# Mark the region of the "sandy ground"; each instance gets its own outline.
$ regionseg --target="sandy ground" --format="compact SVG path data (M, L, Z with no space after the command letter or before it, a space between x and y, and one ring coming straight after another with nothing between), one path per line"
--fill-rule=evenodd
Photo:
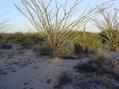
M13 49L9 49L11 50L1 50L0 62L0 66L1 70L4 70L2 74L1 72L2 75L0 75L0 89L53 89L53 88L57 83L58 75L59 77L61 73L66 72L70 74L73 73L73 67L80 61L78 60L64 60L57 58L52 58L45 56L47 57L40 57L36 56L36 54L31 51L22 50L20 51ZM71 87L67 89L72 89L72 87Z
M75 60L72 59L64 60L57 58L55 58L47 56L39 56L31 50L27 50L21 49L20 48L17 44L13 49L6 50L4 49L0 49L0 89L54 89L54 85L55 87L57 85L59 76L64 72L69 74L70 75L74 74L75 76L74 65L75 67L78 63L82 63L87 61L91 59L89 57ZM115 54L111 53L107 56L110 58L114 60L119 60L119 53ZM62 89L77 89L70 85L67 85L67 86ZM105 89L104 87L103 89ZM117 89L119 89L118 87Z

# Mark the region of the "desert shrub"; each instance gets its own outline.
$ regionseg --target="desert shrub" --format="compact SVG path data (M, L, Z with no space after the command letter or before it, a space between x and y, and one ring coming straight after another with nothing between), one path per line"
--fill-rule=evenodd
M39 34L39 33L36 33L30 38L37 44L42 41L45 41L45 37L43 37L40 35ZM40 34L41 34L42 33L40 33Z
M33 42L37 44L40 40L41 41L45 39L38 34L42 34L40 33L22 33L18 32L12 35L14 36L13 39L15 39L18 43L19 41L19 43L23 41L24 43L24 41L29 39L30 40L35 41Z
M27 49L31 48L36 44L29 38L25 39L23 42L23 39L21 43L19 43L23 46L22 47Z
M99 34L102 40L102 43L107 45L108 46L108 50L109 49L112 51L119 51L119 11L115 9L116 10L110 11L112 12L108 12L104 10L102 10L100 11L101 17L101 18L96 20L96 24L97 26L102 32Z
M8 41L12 39L12 34L8 33L0 33L0 48L7 49L11 49L12 48L12 44Z
M47 41L54 55L59 57L68 56L72 54L73 54L74 50L73 39L71 38L73 34L69 31L68 30L66 31L54 31L53 33L53 30L50 34L52 35L48 35L48 40Z
M45 40L47 41L50 49L51 49L54 56L65 56L70 55L73 53L74 49L74 45L72 44L74 40L75 36L76 38L78 34L76 33L71 33L73 32L67 30L70 30L75 31L81 28L83 24L89 20L89 18L90 18L95 15L96 12L98 11L97 8L94 8L90 10L86 10L83 12L79 14L80 15L75 17L77 18L73 18L76 16L73 16L73 12L77 10L74 10L80 6L78 5L82 2L79 0L75 0L74 3L71 3L67 2L67 0L63 2L61 2L54 0L21 0L21 2L22 6L19 6L14 3L15 7L27 18L34 28L36 30L40 33L44 33L43 34L46 38ZM103 7L104 6L105 8L104 4L100 5ZM72 5L68 5L68 3L70 4ZM53 3L55 4L52 4Z
M48 41L43 41L43 40L39 42L40 43L36 45L33 49L34 52L39 56L43 55L42 56L44 55L45 57L46 55L50 56L48 55L52 56L51 48L50 50L47 42Z
M39 56L47 56L45 55L50 56L48 55L52 56L51 50L47 47L36 47L38 48L34 48L34 50L37 54Z
M82 51L84 51L84 53L87 49L87 53L99 51L97 50L101 49L101 40L99 39L97 34L93 33L89 33L87 32L85 33L85 37L83 36L83 32L80 32L80 34L75 40L75 42L78 46L78 44L82 47Z
M15 39L18 43L19 42L25 41L26 38L25 37L23 34L23 33L18 32L14 34Z
M13 35L10 33L0 33L0 39L3 40L9 41L9 40L13 39Z
M2 41L0 44L0 48L5 49L11 49L12 48L12 44L11 44L6 41Z

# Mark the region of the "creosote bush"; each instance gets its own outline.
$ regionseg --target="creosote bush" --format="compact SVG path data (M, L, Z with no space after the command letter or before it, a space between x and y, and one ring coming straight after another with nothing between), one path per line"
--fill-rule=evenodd
M77 16L75 12L75 14L73 14L76 10L77 8L80 9L79 6L79 4L81 4L83 0L75 0L74 3L70 3L70 1L68 0L64 0L66 1L61 2L57 0L21 0L21 2L22 6L18 6L15 2L14 4L17 9L26 17L34 28L36 30L40 33L44 33L39 35L47 37L45 39L48 43L49 47L51 50L54 56L58 56L59 57L71 55L74 51L74 43L73 45L74 40L78 35L78 33L73 33L70 31L75 31L80 29L83 25L86 22L98 12L98 9L96 8L94 8L90 10L85 10ZM101 7L105 5L103 4L102 4Z

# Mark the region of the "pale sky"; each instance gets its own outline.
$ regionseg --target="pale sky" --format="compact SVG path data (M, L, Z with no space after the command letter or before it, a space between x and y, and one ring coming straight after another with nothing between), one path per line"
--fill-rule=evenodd
M18 32L23 31L21 32L25 31L29 31L29 30L26 26L28 23L26 18L25 20L25 17L18 11L17 10L14 6L10 1L11 0L0 0L0 17L6 20L8 20L8 23L7 28L8 26L7 32ZM86 8L87 5L90 5L92 7L101 3L105 1L109 1L107 0L84 0L84 2L81 7L82 10ZM119 0L115 0L115 2L113 6L114 7L119 8ZM15 0L18 5L20 1L21 0ZM72 2L75 0L68 0ZM65 0L61 0L63 1Z

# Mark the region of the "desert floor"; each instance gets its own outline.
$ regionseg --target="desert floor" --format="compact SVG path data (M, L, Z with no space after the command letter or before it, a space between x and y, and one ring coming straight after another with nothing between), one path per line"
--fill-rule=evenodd
M104 65L104 67L96 69L97 64L91 64L91 60L96 60L96 56L92 54L93 55L91 55L76 59L63 59L57 58L50 56L41 56L37 55L34 51L25 49L20 49L20 46L16 44L13 49L0 49L0 89L119 89L119 78L116 70L116 74L112 71L111 72L103 71L102 70L105 68L105 70L111 70L113 69L114 70L111 65ZM117 53L111 53L108 56L109 59L118 60L119 60L119 54ZM86 67L82 67L81 71L80 69L80 65L84 65ZM78 64L79 65L79 69L77 72L76 70ZM60 78L62 74L64 74L63 78ZM99 69L102 71L102 72L96 71ZM90 66L90 64L94 67L95 67L95 69ZM65 75L66 73L66 77Z

